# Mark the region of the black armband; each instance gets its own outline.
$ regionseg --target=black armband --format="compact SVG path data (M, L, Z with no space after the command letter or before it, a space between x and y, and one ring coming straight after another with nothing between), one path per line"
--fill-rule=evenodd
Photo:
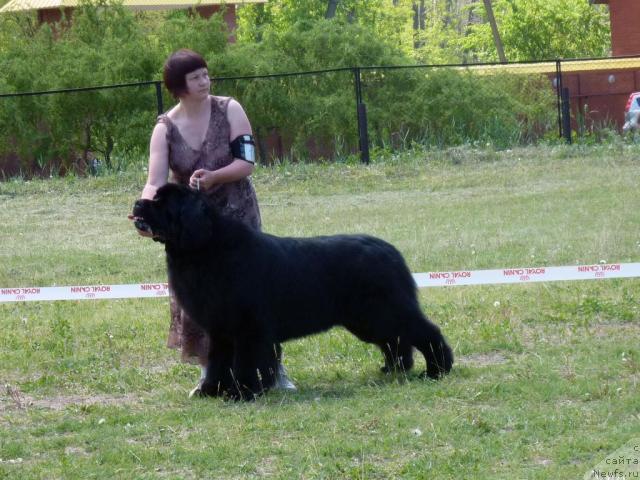
M255 164L255 144L252 135L240 135L233 140L230 144L231 152L233 157L241 159L246 161L252 164Z

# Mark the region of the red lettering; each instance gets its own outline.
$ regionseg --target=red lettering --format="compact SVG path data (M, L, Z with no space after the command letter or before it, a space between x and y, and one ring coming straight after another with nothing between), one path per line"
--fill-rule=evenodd
M520 281L529 281L530 279L531 278L527 275L521 275L519 278Z
M456 283L457 282L453 279L446 279L445 283L448 285L452 285Z
M431 273L430 274L430 279L446 279L450 277L449 273L445 272L433 272Z
M168 288L168 284L141 284L141 289L146 291L149 290L165 290Z
M529 275L538 275L545 274L545 268L527 268L525 272Z
M593 265L589 266L579 266L578 269L579 272L596 272L600 270L600 266L598 265Z
M503 270L503 275L506 276L524 275L524 270L522 269L506 269L508 270Z
M471 276L471 272L467 271L462 271L458 272L453 272L453 277L456 278L470 278Z

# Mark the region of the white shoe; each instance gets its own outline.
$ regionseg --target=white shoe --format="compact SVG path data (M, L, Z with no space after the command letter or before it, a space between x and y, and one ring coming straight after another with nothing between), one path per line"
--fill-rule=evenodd
M201 387L206 377L207 370L205 366L201 366L201 375L200 380L199 380L197 385L189 392L189 398L197 397L201 397L202 396L202 392Z
M195 387L190 391L188 396L189 398L200 397L202 396L201 383L200 381L196 387Z
M278 364L278 368L276 373L274 389L292 391L296 391L297 389L296 387L289 378L287 372L285 368L282 364Z

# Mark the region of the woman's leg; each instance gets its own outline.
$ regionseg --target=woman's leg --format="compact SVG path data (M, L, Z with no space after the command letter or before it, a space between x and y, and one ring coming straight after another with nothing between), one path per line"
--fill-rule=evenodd
M276 344L276 352L278 364L275 379L274 389L294 391L298 389L296 387L293 383L288 376L287 372L282 362L282 349L280 344Z

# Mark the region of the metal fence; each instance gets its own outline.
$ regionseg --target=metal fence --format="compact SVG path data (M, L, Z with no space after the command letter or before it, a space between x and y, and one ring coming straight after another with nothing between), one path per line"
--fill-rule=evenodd
M254 127L260 160L267 164L277 159L333 159L356 155L365 163L369 162L371 148L401 149L416 144L444 146L468 143L491 143L500 147L535 142L542 138L564 137L568 142L579 129L589 132L596 128L619 128L623 120L624 106L629 93L640 88L640 57L497 64L372 66L253 76L212 78L214 94L235 96L243 105ZM47 169L86 169L96 159L116 169L130 154L145 158L149 136L157 116L174 103L159 81L46 91L0 94L0 171L6 177L18 172L36 174Z

